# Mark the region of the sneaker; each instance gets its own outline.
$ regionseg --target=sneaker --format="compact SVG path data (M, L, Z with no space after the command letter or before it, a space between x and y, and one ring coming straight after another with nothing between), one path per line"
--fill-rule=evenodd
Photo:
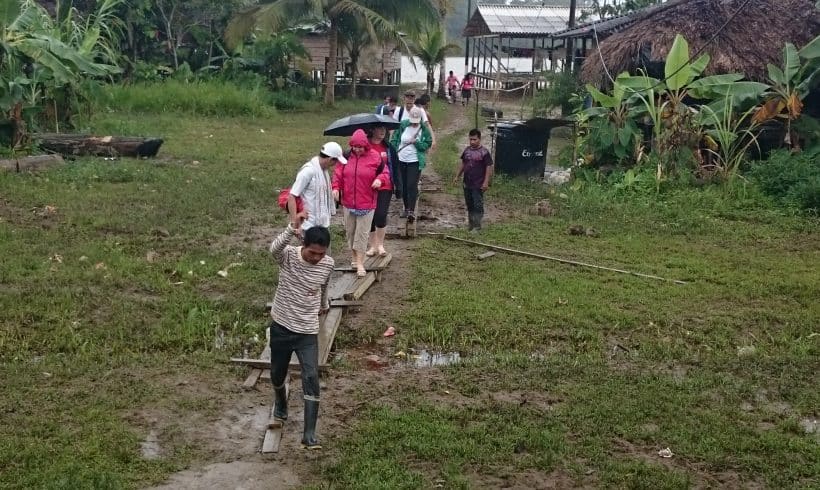
M408 211L407 214L407 218L408 222L413 223L415 222L416 218L413 211Z

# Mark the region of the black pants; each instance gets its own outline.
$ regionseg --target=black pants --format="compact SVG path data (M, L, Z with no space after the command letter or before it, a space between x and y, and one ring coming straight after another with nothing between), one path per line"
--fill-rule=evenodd
M399 170L401 174L402 194L405 209L409 211L415 211L416 202L418 198L418 187L420 175L419 162L409 162L399 161Z
M392 200L393 191L389 190L378 190L377 205L371 226L371 232L374 232L376 228L385 228L387 224L387 219L391 198Z
M284 383L287 373L292 353L295 352L300 363L303 392L305 400L319 401L320 392L318 370L318 334L301 334L293 332L273 321L270 326L271 381L274 388L281 387Z
M484 211L483 198L483 191L480 189L473 189L464 187L464 191L465 203L468 211L469 227L470 229L481 228L481 221L483 218Z

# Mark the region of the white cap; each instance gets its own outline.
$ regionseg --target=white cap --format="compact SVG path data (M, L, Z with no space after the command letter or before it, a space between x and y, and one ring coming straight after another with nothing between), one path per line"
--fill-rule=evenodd
M343 151L341 147L338 143L330 141L324 144L319 152L323 154L336 160L343 164L347 164L347 159L343 155Z
M422 115L421 110L419 107L413 107L409 112L409 120L411 124L413 124L420 123L422 119Z

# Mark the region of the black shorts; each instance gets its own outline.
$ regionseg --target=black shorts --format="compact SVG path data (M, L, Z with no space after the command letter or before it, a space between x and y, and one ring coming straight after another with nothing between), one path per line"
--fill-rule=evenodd
M462 98L467 99L468 99L471 97L471 93L472 89L462 89L461 92Z

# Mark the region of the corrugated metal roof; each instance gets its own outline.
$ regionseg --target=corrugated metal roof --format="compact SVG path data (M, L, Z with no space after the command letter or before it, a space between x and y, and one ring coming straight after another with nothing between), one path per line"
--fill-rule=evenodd
M476 11L464 29L465 36L500 35L547 36L552 33L566 29L569 17L569 8L550 6L527 6L485 5L479 4Z
M555 39L560 39L572 37L583 37L592 34L594 29L599 34L607 34L621 30L634 22L647 16L664 10L670 7L689 1L690 0L669 0L663 3L651 5L629 13L609 18L599 21L593 21L578 25L570 29L565 29L555 33L552 37Z

